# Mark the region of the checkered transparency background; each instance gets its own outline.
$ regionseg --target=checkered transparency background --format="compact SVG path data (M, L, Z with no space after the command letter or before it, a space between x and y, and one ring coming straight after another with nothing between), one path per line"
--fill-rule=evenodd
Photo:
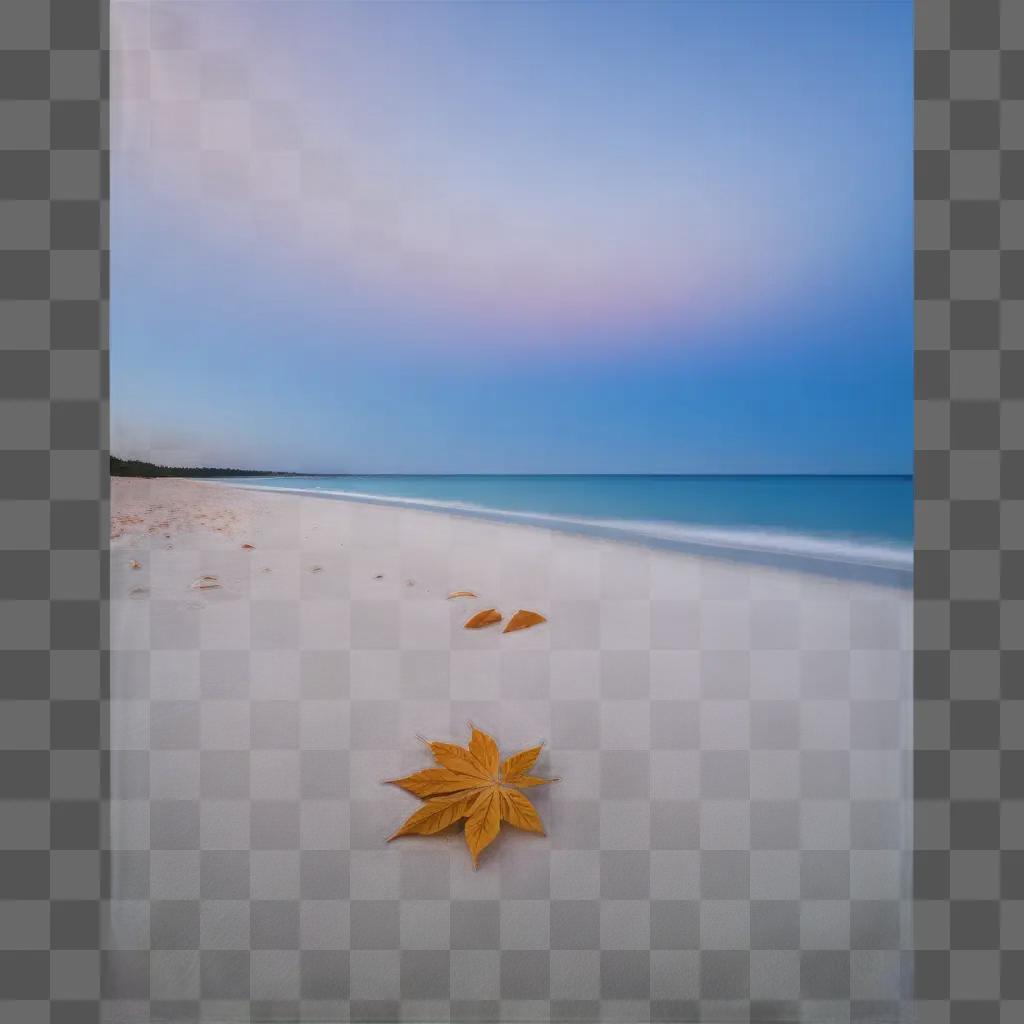
M0 827L0 993L3 1024L88 1023L99 1020L102 760L101 747L106 525L105 435L106 391L106 43L98 0L1 0L0 5L0 548Z
M917 359L915 765L915 971L918 1016L922 1022L1024 1020L1024 706L1024 254L1024 2L1012 0L926 0L917 6L916 55Z
M916 759L915 886L917 1018L922 1022L1018 1021L1024 1014L1024 814L1019 691L1024 676L1022 603L1024 391L1020 355L1024 345L1024 3L1012 0L921 0L916 4L917 401ZM0 5L0 537L0 691L5 701L0 727L0 989L4 1024L99 1021L101 858L100 795L105 782L101 748L105 621L106 237L106 4L93 0L4 0Z

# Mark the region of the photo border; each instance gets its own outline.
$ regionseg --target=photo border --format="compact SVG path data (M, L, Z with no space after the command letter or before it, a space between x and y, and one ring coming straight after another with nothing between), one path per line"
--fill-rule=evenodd
M915 618L915 901L917 1018L921 1023L1005 1021L1024 1018L1024 941L1020 909L1024 830L1019 699L1024 671L1024 595L1021 579L1024 459L1024 231L1024 5L1017 0L917 0L915 49L916 537ZM108 773L102 750L106 677L108 454L107 364L108 0L5 0L0 8L2 148L0 152L0 574L0 695L4 699L0 756L0 1000L0 1012L9 1024L98 1024L100 1016L100 911L104 880L101 806Z

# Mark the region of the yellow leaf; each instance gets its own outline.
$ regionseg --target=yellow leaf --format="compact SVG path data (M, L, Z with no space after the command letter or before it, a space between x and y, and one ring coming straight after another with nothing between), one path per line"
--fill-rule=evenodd
M389 780L392 784L425 799L431 797L458 792L480 787L485 782L478 776L474 776L444 768L434 768L422 770L404 778Z
M500 758L499 749L493 737L472 725L472 730L469 748L471 754L489 776L497 774Z
M534 806L517 789L555 781L525 774L535 763L542 747L538 746L511 756L502 764L502 781L497 777L501 760L498 746L493 737L472 725L469 747L438 741L426 741L439 767L424 769L406 777L389 781L426 801L389 840L410 834L432 835L442 831L462 819L466 819L465 838L475 867L481 853L498 836L502 820L514 827L543 835L543 826Z
M431 835L443 830L468 815L478 796L477 790L468 793L462 792L429 800L408 818L404 824L387 841L410 834Z
M506 759L502 766L502 777L506 783L513 783L517 778L530 770L536 762L543 747L539 745L520 752Z
M462 597L473 598L477 596L475 592L468 590L460 590L449 593L448 598L449 600Z
M516 828L545 835L543 825L536 810L528 798L517 790L511 789L502 789L500 793L501 813L502 820Z
M545 617L539 613L528 610L518 610L511 618L502 633L508 633L532 627L547 621Z
M465 826L465 838L475 866L481 853L498 835L501 822L501 807L498 790L488 789L480 793L473 804Z
M464 624L464 628L469 629L479 629L502 621L502 614L495 609L491 608L479 612L470 617Z

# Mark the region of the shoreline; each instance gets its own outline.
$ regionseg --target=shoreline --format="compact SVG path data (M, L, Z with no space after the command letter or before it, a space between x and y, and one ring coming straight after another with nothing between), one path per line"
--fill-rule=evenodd
M873 562L857 557L843 558L836 547L828 553L780 547L760 547L745 542L740 530L730 537L727 532L666 522L591 520L543 513L521 512L410 498L383 497L371 494L313 490L308 488L278 487L225 480L193 479L194 483L267 493L413 511L558 532L572 536L593 538L651 550L659 550L732 563L800 573L829 579L883 586L900 590L911 590L913 585L913 552L893 547L891 553L880 547L874 553L887 560ZM809 541L812 548L819 539L806 535L780 532L774 535L797 542ZM756 536L772 535L768 530Z

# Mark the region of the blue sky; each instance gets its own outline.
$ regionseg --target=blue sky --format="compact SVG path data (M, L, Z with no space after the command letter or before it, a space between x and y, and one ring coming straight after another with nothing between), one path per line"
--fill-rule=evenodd
M308 3L178 5L178 34L198 47L154 48L143 74L126 58L115 86L112 207L112 447L116 453L182 463L335 472L910 472L912 445L911 5L907 3ZM132 23L113 24L113 46L133 50Z

